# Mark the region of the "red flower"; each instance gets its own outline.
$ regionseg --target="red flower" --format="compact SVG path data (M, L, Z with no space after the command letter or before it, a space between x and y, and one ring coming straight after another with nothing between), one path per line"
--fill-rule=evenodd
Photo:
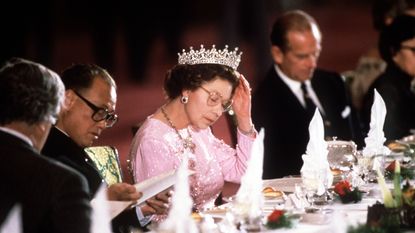
M285 212L282 210L274 210L268 217L268 222L278 222L280 218Z
M339 182L335 185L334 190L338 195L342 196L346 194L346 193L351 191L351 187L350 183L346 180L344 180Z
M395 167L396 161L395 160L389 164L386 169L386 170L390 172L394 172L395 171Z

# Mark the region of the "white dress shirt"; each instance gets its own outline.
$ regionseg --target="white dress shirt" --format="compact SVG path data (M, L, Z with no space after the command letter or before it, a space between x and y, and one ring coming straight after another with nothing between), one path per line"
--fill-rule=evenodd
M306 106L303 92L301 89L301 82L294 80L290 78L286 75L279 69L278 65L275 64L274 66L277 73L282 80L289 88L292 92L297 98L298 100L305 109ZM308 93L310 97L314 104L318 107L319 111L323 114L325 114L324 110L321 104L318 99L316 94L313 89L310 80L307 80L303 83L305 83Z

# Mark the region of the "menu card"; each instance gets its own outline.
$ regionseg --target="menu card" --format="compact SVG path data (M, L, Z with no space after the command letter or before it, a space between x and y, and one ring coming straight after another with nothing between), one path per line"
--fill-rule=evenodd
M150 198L163 191L173 186L176 180L176 174L177 170L172 170L167 172L166 172L154 177L148 179L139 183L134 185L136 188L138 192L142 192L142 197L138 199L136 203L134 203L134 205L138 205Z
M142 192L142 197L135 201L112 201L106 200L107 206L108 204L111 219L117 216L123 211L128 208L132 208L144 202L148 199L169 188L175 184L176 178L176 170L173 170L166 172L154 177L148 179L134 185L138 192ZM195 172L190 172L191 175ZM92 201L93 206L95 201Z

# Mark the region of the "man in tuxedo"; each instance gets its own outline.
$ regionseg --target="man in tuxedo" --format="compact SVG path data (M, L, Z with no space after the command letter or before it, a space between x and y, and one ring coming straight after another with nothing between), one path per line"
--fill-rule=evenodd
M97 169L84 150L84 148L92 145L94 141L98 139L103 130L110 128L116 123L118 118L115 111L117 97L116 92L116 85L114 80L106 70L96 65L76 64L66 69L62 75L62 80L65 85L65 104L59 115L59 119L54 127L53 127L44 147L42 153L51 158L56 159L72 167L82 173L87 180L91 190L90 195L92 199L103 181ZM160 213L164 213L167 209L169 192L164 192L151 199L147 200L146 204L138 208L131 209L123 212L112 221L112 224L114 232L130 232L132 228L140 228L149 222L151 214ZM108 199L121 201L136 200L140 197L140 193L136 191L135 186L125 183L112 184L107 189Z
M254 123L257 128L265 127L264 152L264 165L263 178L268 179L300 174L300 170L303 164L301 155L305 153L309 137L308 126L316 108L320 111L324 121L326 139L336 136L340 140L361 140L355 133L360 133L358 123L354 124L352 117L354 114L342 77L336 73L324 71L316 68L321 49L321 33L315 20L305 12L297 10L285 13L276 20L273 26L271 36L271 53L274 63L264 80L258 85L253 97L252 111Z
M18 58L14 58L7 61L0 71L0 176L2 180L2 187L0 193L0 225L3 223L8 213L16 204L22 207L23 231L33 233L52 233L74 232L85 233L90 232L91 219L90 219L91 209L88 196L88 189L86 181L78 172L60 163L40 155L40 151L44 144L51 127L55 121L64 97L64 86L58 75L40 64Z

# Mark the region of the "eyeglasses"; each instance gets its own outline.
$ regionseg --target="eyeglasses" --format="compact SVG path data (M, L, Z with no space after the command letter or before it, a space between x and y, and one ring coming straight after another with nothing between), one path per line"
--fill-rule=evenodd
M402 44L401 49L406 49L411 50L411 52L415 53L415 47L404 45L403 46Z
M118 115L113 112L111 112L107 109L98 107L89 101L77 92L75 90L74 93L88 105L93 111L93 113L91 117L95 122L99 122L103 120L105 120L105 127L108 128L112 127L118 120Z
M208 97L207 104L210 106L215 106L219 104L223 105L222 106L222 111L225 112L229 111L230 110L233 103L233 101L231 98L230 100L225 102L224 104L222 101L223 97L218 92L214 91L210 91L201 86L199 87L206 92L208 95L209 93L209 99Z

